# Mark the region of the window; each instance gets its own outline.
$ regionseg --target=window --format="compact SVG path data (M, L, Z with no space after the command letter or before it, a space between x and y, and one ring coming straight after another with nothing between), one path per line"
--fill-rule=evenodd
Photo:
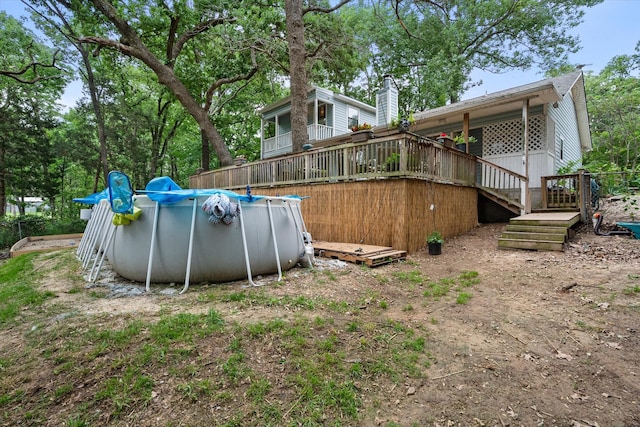
M276 136L276 131L275 118L271 118L273 119L270 119L264 123L264 138L267 139L272 138Z
M318 115L317 119L319 124L326 125L326 116L327 118L326 104L319 104L318 107Z
M348 128L351 129L358 126L359 122L359 110L355 108L351 107L348 107Z

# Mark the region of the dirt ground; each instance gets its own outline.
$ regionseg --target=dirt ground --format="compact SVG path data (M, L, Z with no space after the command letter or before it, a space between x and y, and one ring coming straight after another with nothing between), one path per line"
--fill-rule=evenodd
M317 276L306 269L296 268L287 272L284 286L272 287L273 295L305 296L347 301L357 307L357 313L344 313L345 318L356 316L363 322L380 318L381 314L365 301L372 292L389 303L382 316L413 325L428 332L427 348L433 362L420 379L409 378L399 383L379 383L368 389L361 389L363 406L358 425L447 426L640 426L640 241L627 236L596 236L589 225L580 226L575 237L565 245L565 252L541 252L497 249L497 239L506 224L482 224L465 235L446 240L441 255L431 256L425 250L410 255L407 260L369 269L353 264L318 259L318 268L331 271L335 279L317 283ZM186 310L206 288L195 284L183 295L166 295L167 288L156 288L151 296L134 293L117 298L88 299L86 293L68 293L66 281L58 279L48 281L47 287L58 295L57 303L63 303L82 313L118 315L131 314L153 318L172 309L166 298L175 298L175 310ZM397 281L398 272L416 272L430 279L453 277L465 271L477 272L479 282L468 290L472 297L464 304L457 303L454 297L421 302L422 289ZM245 322L282 316L282 307L257 307L250 310L238 310L230 306L216 307L225 318ZM163 425L180 406L166 409ZM147 410L150 419L157 415L158 407L152 404ZM193 310L202 310L201 305L193 304Z

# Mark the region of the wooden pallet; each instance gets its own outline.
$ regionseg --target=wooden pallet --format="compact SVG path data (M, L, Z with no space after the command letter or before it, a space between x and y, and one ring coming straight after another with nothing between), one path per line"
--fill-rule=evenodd
M406 251L395 250L390 247L367 245L363 245L352 243L342 243L332 242L314 241L313 244L315 256L337 259L358 264L364 264L370 267L375 267L395 261L406 259Z

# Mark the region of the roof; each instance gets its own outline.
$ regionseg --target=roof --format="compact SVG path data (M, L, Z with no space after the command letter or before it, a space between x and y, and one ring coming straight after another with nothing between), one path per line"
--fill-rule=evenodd
M571 93L575 108L581 142L583 150L589 150L591 145L583 75L581 70L577 70L571 73L538 81L451 104L417 113L413 115L419 127L426 128L461 121L464 114L469 113L469 119L475 119L521 109L524 101L528 100L530 107L549 104L560 101L568 94Z
M376 111L375 107L353 98L339 94L327 89L311 85L307 93L307 99L313 99L312 94L316 92L322 92L334 99L339 100L344 103L355 106L363 110L367 110L373 113ZM263 115L279 107L290 104L291 100L291 95L266 106L259 110L259 114Z

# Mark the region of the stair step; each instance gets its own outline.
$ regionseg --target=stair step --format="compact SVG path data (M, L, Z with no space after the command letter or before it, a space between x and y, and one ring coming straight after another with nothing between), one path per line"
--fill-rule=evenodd
M502 233L501 237L505 239L522 240L550 241L559 242L564 242L566 239L566 232L561 234L544 233L532 232L513 232L507 231Z
M511 218L509 222L512 225L542 226L563 227L568 228L575 224L578 221L575 219L570 220L552 219L542 219L522 218L517 218ZM575 217L578 219L580 217Z
M537 250L554 251L563 251L563 242L552 241L536 240L512 239L502 238L498 238L498 248L523 249Z
M506 231L511 232L527 232L557 234L567 234L567 228L560 226L548 226L526 225L512 224L508 224L505 229Z

